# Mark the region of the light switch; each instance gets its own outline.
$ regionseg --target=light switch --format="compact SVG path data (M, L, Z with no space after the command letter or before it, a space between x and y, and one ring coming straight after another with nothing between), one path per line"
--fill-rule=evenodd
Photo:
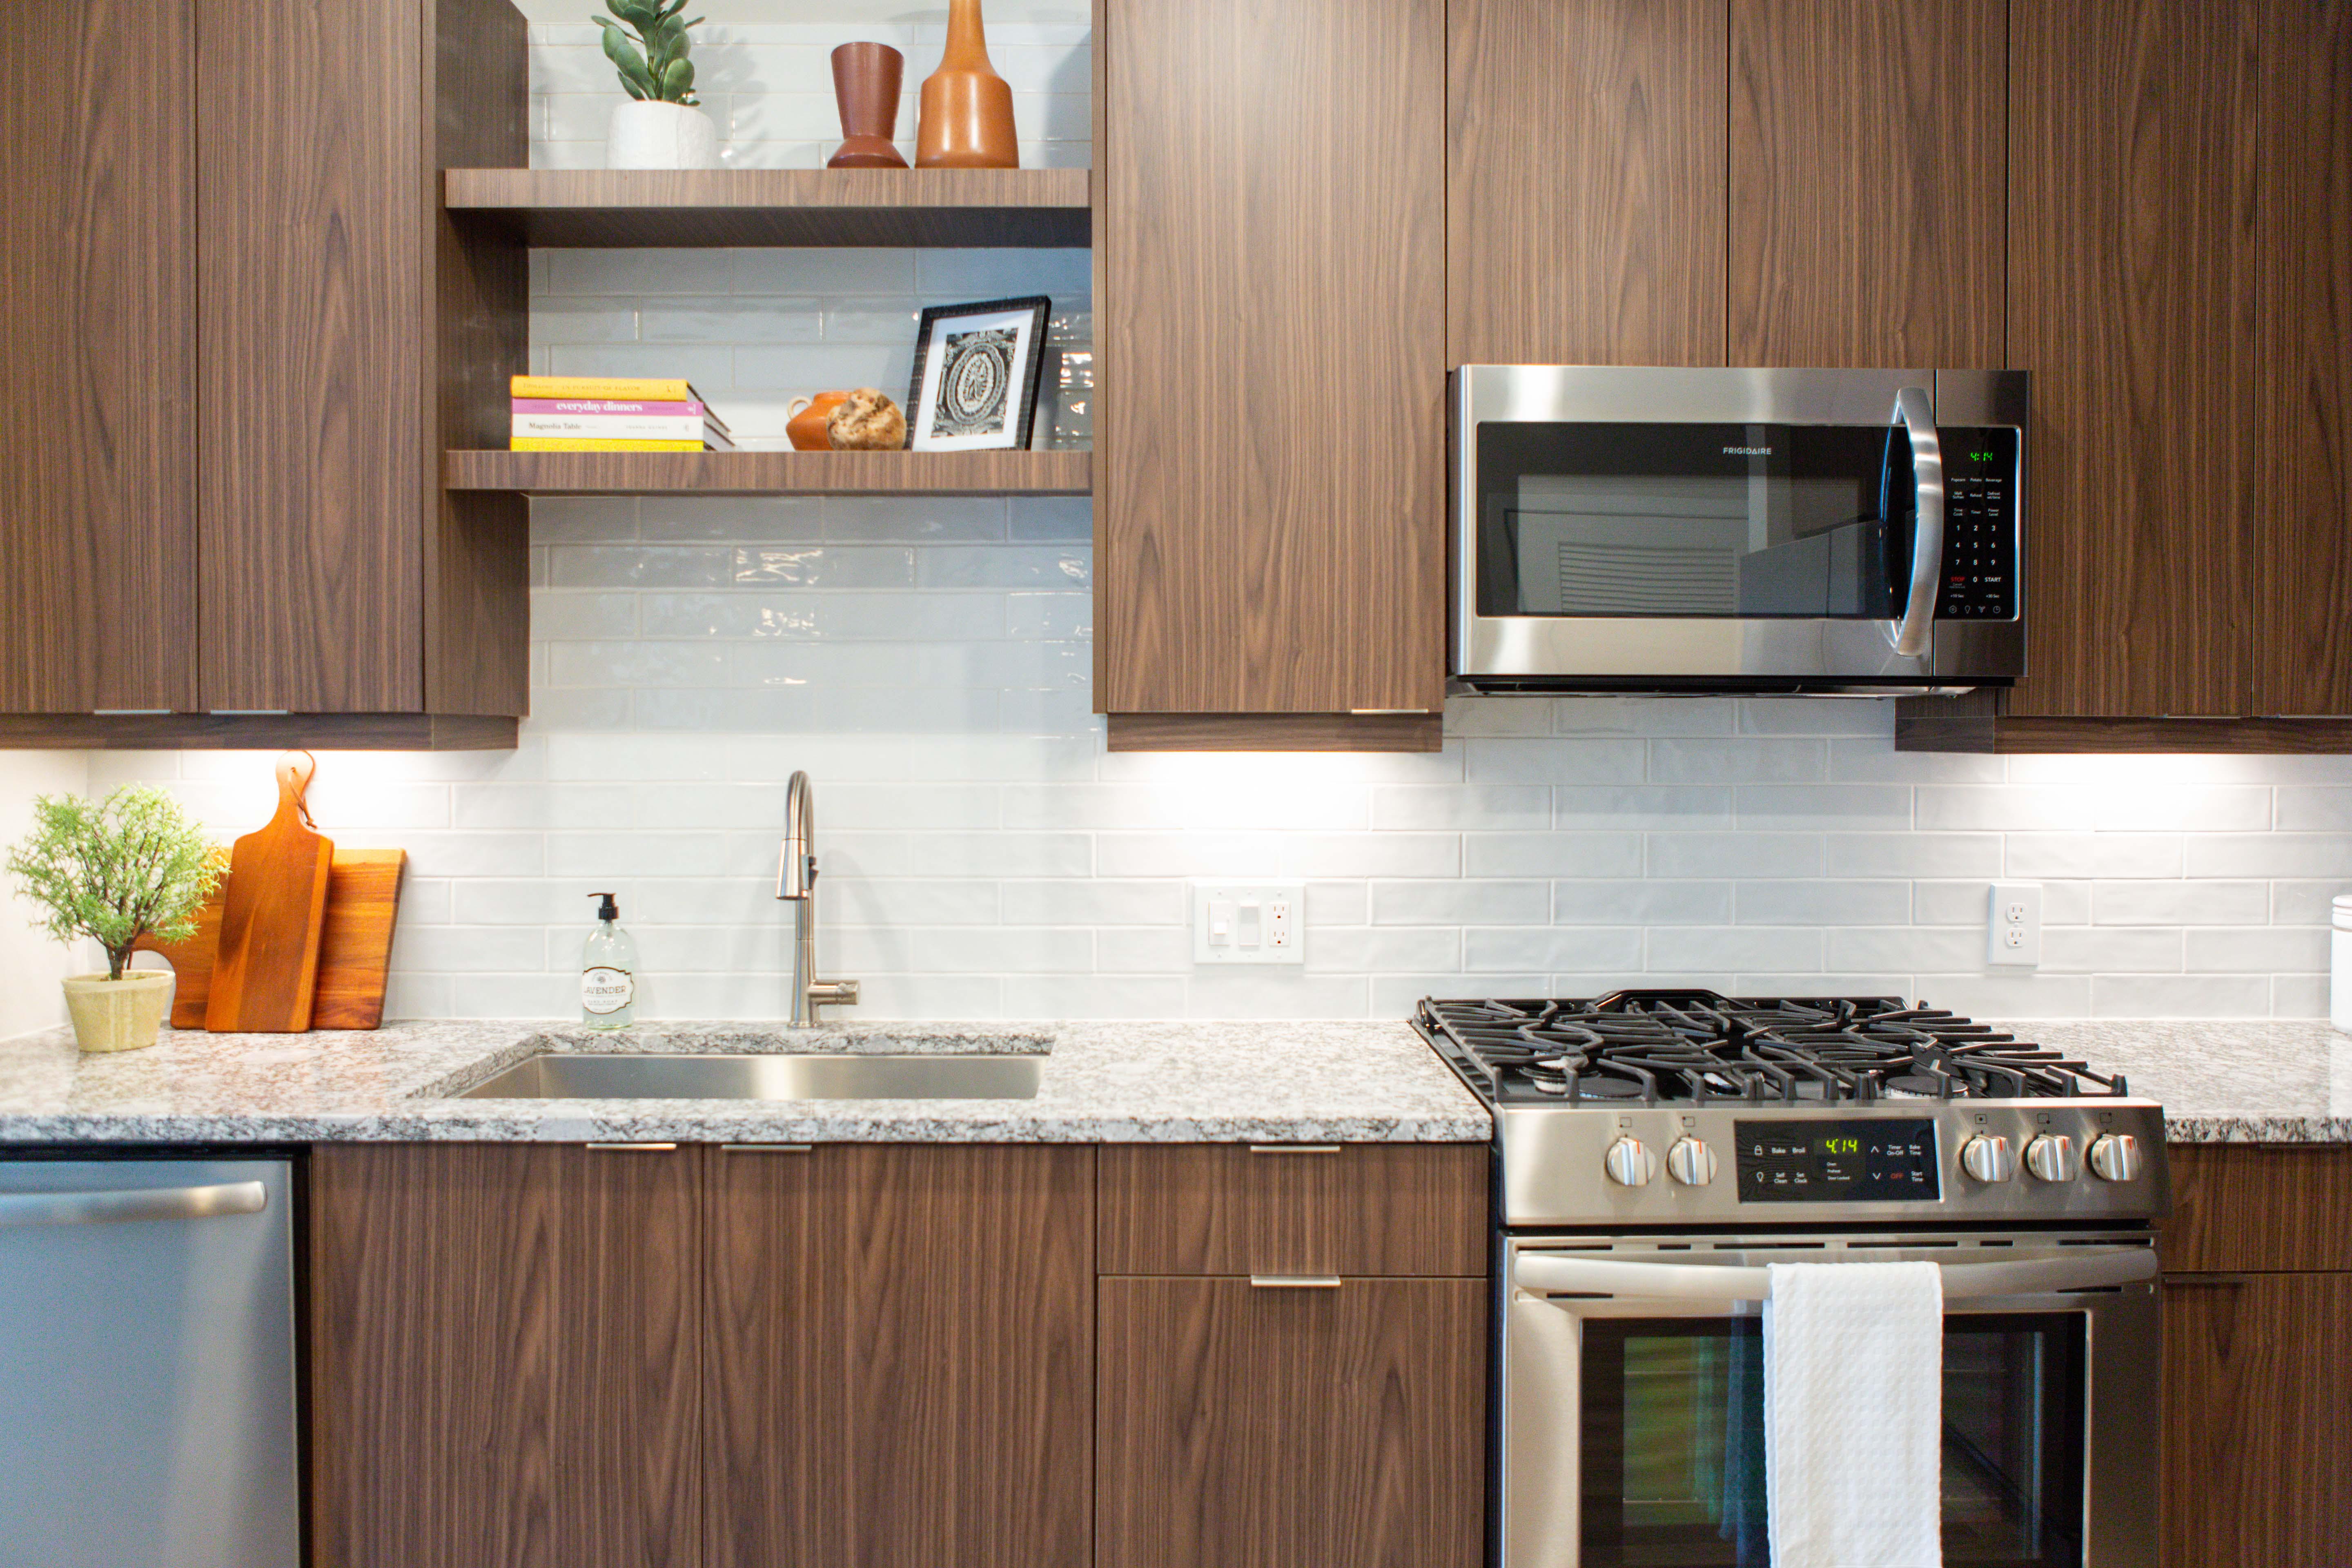
M1202 879L1192 883L1195 963L1302 964L1304 883L1297 880L1244 882Z

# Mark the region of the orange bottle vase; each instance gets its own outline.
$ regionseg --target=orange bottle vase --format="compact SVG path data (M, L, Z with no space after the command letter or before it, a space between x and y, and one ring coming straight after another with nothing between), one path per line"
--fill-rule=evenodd
M986 51L980 0L951 0L949 31L941 64L921 85L918 128L917 167L1013 168L1020 166L1011 89L993 70Z

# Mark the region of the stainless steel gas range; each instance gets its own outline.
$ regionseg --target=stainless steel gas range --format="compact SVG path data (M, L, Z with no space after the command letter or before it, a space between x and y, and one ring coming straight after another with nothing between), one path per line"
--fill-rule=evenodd
M2168 1207L2161 1108L2087 1066L1953 1014L1891 998L1727 998L1706 990L1630 990L1591 1000L1424 1001L1415 1026L1496 1117L1496 1366L1491 1415L1492 1561L1507 1568L1766 1567L1760 1315L1769 1262L1932 1260L1945 1282L1944 1562L1973 1568L2152 1568L2158 1559L2158 1263L2152 1224Z

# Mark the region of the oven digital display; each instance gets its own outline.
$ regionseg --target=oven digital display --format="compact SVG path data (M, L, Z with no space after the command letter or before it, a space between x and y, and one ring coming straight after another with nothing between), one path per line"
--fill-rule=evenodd
M1736 1168L1740 1202L1940 1201L1940 1187L1935 1122L1931 1120L1736 1121Z

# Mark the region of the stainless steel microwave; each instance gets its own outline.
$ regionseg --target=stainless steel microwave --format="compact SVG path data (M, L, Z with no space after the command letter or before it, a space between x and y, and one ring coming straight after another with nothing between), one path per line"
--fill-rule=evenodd
M1913 694L2010 684L2024 673L2025 372L1469 365L1454 372L1451 393L1451 670L1458 688L1488 692L1823 692Z

